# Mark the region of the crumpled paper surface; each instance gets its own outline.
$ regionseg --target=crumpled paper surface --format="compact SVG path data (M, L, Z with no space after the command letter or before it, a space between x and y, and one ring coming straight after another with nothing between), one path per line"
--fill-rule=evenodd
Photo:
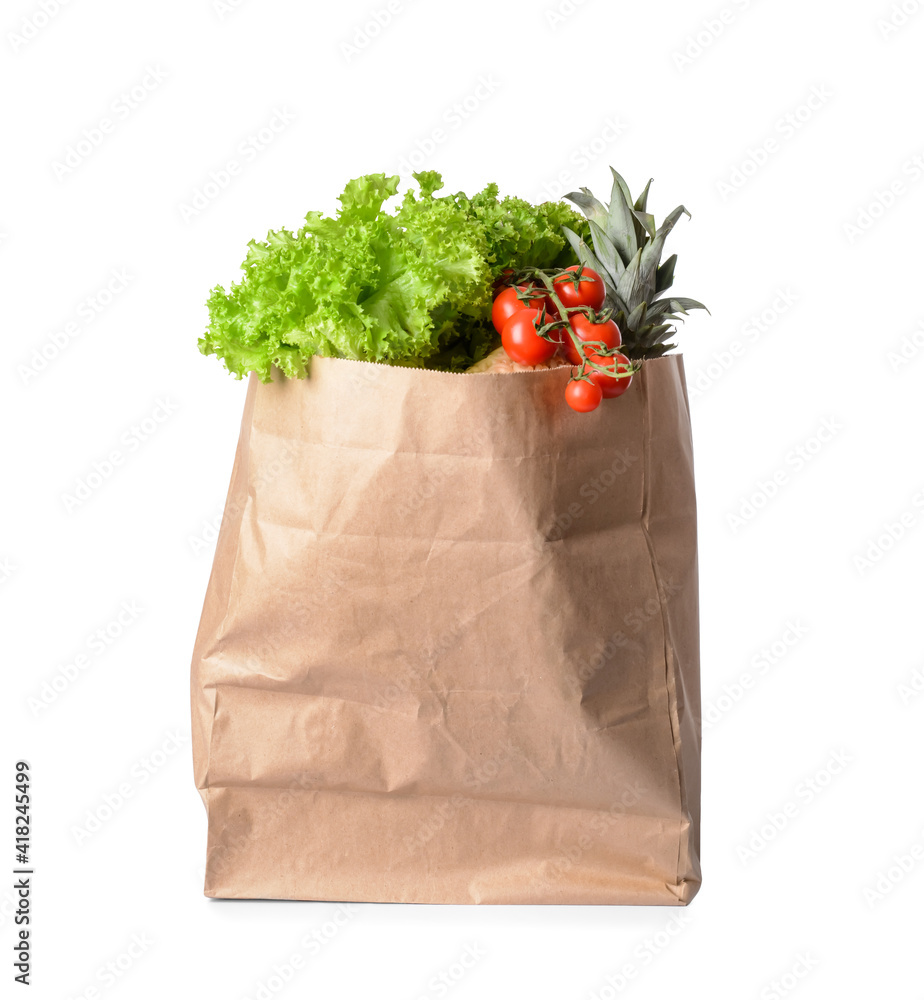
M700 761L696 522L689 410L680 355L647 362L626 394L589 414L574 414L563 401L570 368L510 374L452 374L334 359L314 359L309 379L261 384L251 375L228 498L194 652L191 685L195 779L209 814L205 894L214 897L449 903L687 904L701 885L698 852Z

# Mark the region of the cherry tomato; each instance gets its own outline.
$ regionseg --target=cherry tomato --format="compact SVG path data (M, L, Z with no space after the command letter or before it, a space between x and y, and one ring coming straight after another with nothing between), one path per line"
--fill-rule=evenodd
M600 387L603 398L615 398L623 394L630 386L633 376L616 378L588 369L588 373L591 379ZM588 351L588 359L593 362L612 370L614 374L621 372L625 372L630 363L628 358L624 354L620 353L607 357L598 355L592 351Z
M507 320L502 332L502 344L507 354L513 361L526 365L535 366L549 360L556 352L556 345L545 340L536 331L535 322L541 313L536 309L523 309L516 312Z
M531 308L531 304L521 301L517 295L518 291L524 291L532 287L528 285L508 286L495 297L492 309L492 322L498 333L502 333L507 320L516 312L524 309Z
M589 306L595 310L601 309L606 295L606 289L603 281L598 273L585 266L581 272L581 280L575 284L574 280L563 275L553 280L556 293L566 309L578 306ZM566 269L569 272L578 272L579 266L575 265Z
M554 344L564 352L570 340L570 335L565 327L559 327L548 332ZM553 322L557 320L557 316L547 315L546 316L546 322Z
M592 323L583 313L575 313L570 316L569 322L573 331L582 342L603 341L609 348L615 348L621 345L621 335L618 327L614 321L610 320L600 324ZM571 337L567 336L564 342L565 346L564 354L572 364L579 364L581 359Z
M565 395L566 402L574 410L582 413L592 411L598 407L603 397L601 388L595 382L582 380L570 380L566 388Z
M544 305L547 314L551 320L559 318L558 310L548 294L544 294L539 297L532 299L531 306L540 310ZM542 287L537 285L537 290L542 290Z
M531 300L530 307L539 310L541 314L544 307L544 324L552 323L560 320L560 314L549 296L546 294ZM560 327L549 332L553 341L558 348L564 345L570 340L569 335L564 327Z
M504 286L509 278L516 272L511 268L504 268L499 276L494 280L493 285L494 289L497 290Z

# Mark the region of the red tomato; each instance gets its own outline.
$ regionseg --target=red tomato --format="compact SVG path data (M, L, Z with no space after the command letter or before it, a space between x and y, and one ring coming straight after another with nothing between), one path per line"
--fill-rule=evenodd
M498 277L494 280L493 285L495 291L505 285L508 279L516 272L511 268L505 268Z
M506 321L516 312L532 306L520 300L517 296L518 291L524 291L532 287L528 285L508 286L495 297L492 309L492 322L498 333L502 333Z
M532 300L530 306L540 311L541 315L544 306L544 323L548 324L559 321L560 317L557 309L552 302L548 295L543 296ZM560 327L550 332L553 342L558 346L565 345L570 339L569 335L564 327Z
M621 395L629 388L633 376L616 378L588 369L588 373L591 379L600 387L603 398L615 398ZM609 357L598 356L595 352L588 352L588 359L594 362L612 370L614 374L625 372L630 363L628 358L621 352Z
M592 323L583 313L575 313L570 316L570 326L581 342L603 341L607 347L614 348L621 346L621 335L618 327L614 321L610 320L600 324ZM572 364L579 364L581 359L571 337L567 336L565 340L565 355Z
M603 305L606 294L606 289L603 281L598 273L585 266L581 272L581 280L577 282L563 275L553 280L555 290L562 304L567 308L572 308L578 306L588 306L595 310L599 310ZM566 269L569 272L578 272L579 266L575 265Z
M592 411L598 407L603 397L602 391L598 385L591 381L572 379L567 385L565 395L566 401L573 410L583 413Z
M561 348L563 354L570 339L570 336L566 327L559 327L550 331L549 335L557 348ZM547 322L551 322L556 321L557 317L547 315Z
M559 313L548 294L544 294L536 298L530 303L534 308L541 309L544 305L547 313L551 320L559 318ZM537 289L541 291L541 286L536 285Z
M502 332L502 344L507 354L513 361L526 365L534 366L549 360L557 350L556 345L545 340L536 332L535 322L540 314L538 309L523 309L516 312L507 320Z

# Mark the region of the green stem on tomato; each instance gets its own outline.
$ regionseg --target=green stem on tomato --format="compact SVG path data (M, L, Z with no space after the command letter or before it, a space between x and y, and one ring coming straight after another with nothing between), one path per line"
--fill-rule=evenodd
M581 367L579 375L583 375L586 367L615 379L630 378L641 369L631 362L627 371L618 372L618 364L613 368L609 369L589 360L586 354L585 347L598 343L606 350L606 345L601 341L589 342L588 346L575 333L570 324L569 317L572 312L587 312L591 308L587 306L565 307L559 298L554 287L554 282L543 270L536 268L525 268L517 273L529 278L538 278L546 287L549 298L558 310L566 325L566 329L581 360Z

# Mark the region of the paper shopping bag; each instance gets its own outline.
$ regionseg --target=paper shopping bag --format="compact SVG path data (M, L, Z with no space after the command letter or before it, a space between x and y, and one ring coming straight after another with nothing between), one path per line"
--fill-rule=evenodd
M690 420L681 356L646 361L625 395L585 415L562 404L569 368L509 374L455 374L326 358L313 359L308 379L249 383L236 458L191 668L195 779L209 814L205 894L216 897L443 903L687 904L699 888L700 733L696 522Z

